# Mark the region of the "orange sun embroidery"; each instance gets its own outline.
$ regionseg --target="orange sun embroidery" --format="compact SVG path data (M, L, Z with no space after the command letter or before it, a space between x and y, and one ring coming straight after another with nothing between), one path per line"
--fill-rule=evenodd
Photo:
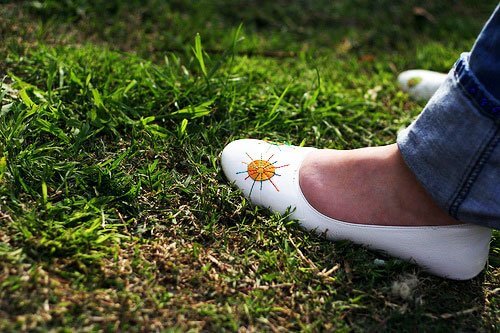
M246 154L250 159L251 163L243 162L242 163L247 165L247 169L243 171L237 172L237 174L242 174L247 173L245 180L251 178L253 181L250 191L249 195L250 197L256 182L260 182L260 190L262 190L263 182L268 180L279 193L279 190L275 183L271 180L275 176L281 176L280 174L276 173L276 169L283 168L289 165L274 166L278 161L270 162L270 161L275 154L271 155L266 161L262 157L259 159L255 159L251 157L247 152Z

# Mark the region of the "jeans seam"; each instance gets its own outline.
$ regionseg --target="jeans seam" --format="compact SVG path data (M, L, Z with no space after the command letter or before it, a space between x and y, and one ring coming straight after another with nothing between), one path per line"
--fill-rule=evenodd
M487 135L488 139L482 149L479 150L480 153L473 158L474 162L471 167L467 169L466 175L455 193L456 193L449 207L449 214L458 219L458 211L460 207L466 199L473 185L496 147L500 141L500 127L490 129L492 130Z
M479 110L481 114L491 119L496 125L500 126L500 118L496 118L484 110L480 104L473 97L467 90L459 80L457 80L457 83L460 88L463 92L469 101Z
M466 167L461 176L455 188L452 192L448 201L448 213L455 218L458 217L454 214L455 210L453 208L456 203L458 197L459 197L467 183L469 177L476 166L480 158L482 152L486 148L488 143L490 140L492 133L495 129L491 128L480 145L480 149L475 150L474 155L468 160L469 162Z
M461 56L454 66L453 73L457 83L468 99L475 105L477 110L482 114L493 120L495 124L500 125L500 105L498 104L498 100L491 96L491 95L480 83L471 71L468 64L469 54L463 54Z

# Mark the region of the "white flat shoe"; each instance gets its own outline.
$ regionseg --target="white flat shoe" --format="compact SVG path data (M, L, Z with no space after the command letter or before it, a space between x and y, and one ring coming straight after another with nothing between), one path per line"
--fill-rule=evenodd
M434 94L440 86L446 80L447 75L442 73L426 70L410 70L400 73L397 79L399 85L402 90L406 92L414 99L420 101L428 101Z
M372 249L383 251L393 256L416 263L435 275L452 279L463 280L475 277L484 268L488 255L491 229L475 225L465 224L446 226L412 227L366 225L339 221L322 214L312 207L302 193L299 183L299 170L303 160L314 148L306 148L275 144L253 139L244 139L232 142L225 147L221 156L222 167L226 177L238 187L250 201L257 205L282 213L292 208L291 218L297 219L304 228L323 234L330 240L349 240Z

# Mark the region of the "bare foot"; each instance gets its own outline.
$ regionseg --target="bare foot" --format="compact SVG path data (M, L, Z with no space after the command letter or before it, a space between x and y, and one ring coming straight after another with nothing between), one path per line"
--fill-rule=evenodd
M430 195L426 192L406 165L396 144L387 146L344 151L324 149L313 152L305 159L300 169L300 186L304 195L312 206L324 215L340 220L355 223L381 225L419 226L460 224L434 203Z

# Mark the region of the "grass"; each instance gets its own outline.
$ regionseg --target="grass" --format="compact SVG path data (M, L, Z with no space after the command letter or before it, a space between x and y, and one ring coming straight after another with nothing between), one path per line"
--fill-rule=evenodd
M427 274L415 266L344 242L332 243L300 229L297 223L252 206L223 178L217 157L224 145L236 138L250 137L329 148L347 149L393 143L398 130L409 124L422 108L395 87L396 73L411 67L447 71L461 51L468 50L496 2L410 1L400 4L390 1L285 2L235 1L100 1L70 0L9 2L0 4L0 73L2 77L0 127L0 330L7 331L289 331L498 331L499 313L499 234L495 231L488 268L478 277L468 282L447 281Z

